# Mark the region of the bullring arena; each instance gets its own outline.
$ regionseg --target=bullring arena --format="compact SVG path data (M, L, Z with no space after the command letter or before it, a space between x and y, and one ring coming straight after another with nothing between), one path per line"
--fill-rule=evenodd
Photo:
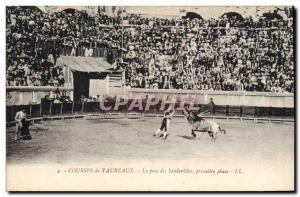
M174 117L171 123L170 134L166 141L152 136L155 131L160 125L161 121L161 117L144 117L136 119L130 119L126 118L118 119L113 119L89 118L41 121L34 124L30 128L33 139L30 141L13 141L15 128L11 127L7 129L7 161L12 164L41 163L67 163L73 161L100 161L110 159L140 159L153 160L162 159L166 160L171 159L185 159L198 158L204 161L208 161L234 160L233 158L256 158L260 160L266 160L270 161L283 155L291 160L284 160L288 163L292 162L293 157L294 137L294 122L269 122L253 123L253 120L245 120L242 122L238 119L215 119L228 133L218 136L217 140L213 142L209 137L207 133L197 133L197 137L193 139L190 133L189 125L184 117Z
M294 168L294 123L286 120L275 121L263 120L255 124L253 120L227 119L213 119L226 130L226 135L221 134L214 142L206 133L198 133L196 138L191 137L189 125L183 116L173 117L167 140L153 137L153 133L160 125L162 117L114 118L105 119L97 115L94 117L90 115L82 118L71 118L36 121L30 128L33 140L13 141L15 127L7 128L7 170L10 190L16 190L87 191L114 191L117 183L118 190L127 191L216 191L255 190L266 191L292 189ZM133 176L125 174L114 174L116 169L128 169L135 169ZM87 173L97 168L111 170L97 175ZM155 175L161 168L169 172L165 175ZM152 169L148 174L141 174L141 170L145 168ZM162 187L158 179L169 184ZM192 172L190 176L178 172ZM26 181L32 176L37 177L31 181Z

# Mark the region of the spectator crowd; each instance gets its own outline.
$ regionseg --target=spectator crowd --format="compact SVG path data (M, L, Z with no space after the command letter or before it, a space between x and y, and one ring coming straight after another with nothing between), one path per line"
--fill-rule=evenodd
M234 14L224 14L220 19L182 18L171 19L165 18L148 18L141 15L128 15L108 16L101 12L92 17L83 11L67 10L51 14L42 12L35 7L8 7L6 20L7 40L6 44L7 54L7 62L6 77L7 85L26 86L64 86L64 75L61 67L56 66L56 61L59 55L105 57L107 61L113 64L115 70L125 70L126 85L135 88L172 89L218 90L229 91L294 92L294 56L293 19L291 13L286 20L274 12L272 17L259 17L258 21L250 17L244 17Z

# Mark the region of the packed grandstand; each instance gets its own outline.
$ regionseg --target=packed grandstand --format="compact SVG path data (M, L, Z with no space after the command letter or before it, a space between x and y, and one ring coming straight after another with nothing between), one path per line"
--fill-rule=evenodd
M6 44L7 55L6 86L64 86L64 74L62 68L56 65L57 58L61 55L70 56L103 57L119 71L125 71L126 86L133 88L162 89L181 89L239 91L288 92L294 92L294 53L293 22L291 13L285 18L276 15L260 17L257 21L250 17L235 15L225 15L217 19L207 19L187 17L170 19L161 17L153 18L135 14L109 16L102 12L92 16L83 11L78 11L69 9L51 14L42 12L37 7L7 7L6 24L7 39Z

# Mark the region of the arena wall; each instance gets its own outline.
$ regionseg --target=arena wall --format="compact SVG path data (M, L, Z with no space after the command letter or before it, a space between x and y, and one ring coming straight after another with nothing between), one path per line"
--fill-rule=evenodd
M272 12L275 10L279 10L278 14L286 18L284 12L279 12L285 8L282 6L267 6L269 7L263 6L168 6L166 10L166 6L105 6L105 10L106 14L111 15L115 15L115 13L119 9L125 9L127 14L140 14L145 16L149 16L173 18L180 17L184 15L188 12L193 12L198 14L204 19L208 19L212 18L216 19L222 17L226 13L234 12L239 14L244 17L250 17L256 18L254 17L260 16L264 13ZM88 14L95 15L98 11L98 6L38 6L39 9L44 12L52 13L56 12L60 12L67 9L73 9L79 11L85 10ZM117 8L113 11L112 7Z
M124 94L129 96L129 98L139 97L144 98L148 95L159 96L159 97L168 96L174 96L183 95L188 98L196 95L198 99L200 104L207 104L212 97L217 105L244 106L272 107L283 107L294 108L294 93L282 93L260 92L254 92L216 91L210 91L188 90L177 90L145 89L139 89L135 88L127 89L124 93L121 88L110 88L109 94L112 96L115 96L119 94ZM50 97L54 95L54 93L58 88L60 91L65 90L68 97L69 95L72 100L73 96L73 88L41 87L7 87L7 91L12 97L13 105L27 105L33 103L39 103L44 96L50 93Z
M158 90L150 89L127 89L129 97L135 97L139 96L143 98L147 95L153 95L161 97L168 95L174 96L183 95L188 97L197 96L198 100L199 100L200 104L207 104L212 97L217 105L244 106L248 106L269 107L285 107L294 108L294 93L283 93L261 92L249 92L241 91L243 92L235 91L210 91L188 90L162 90L156 89Z
M8 86L6 89L7 94L10 94L12 98L10 102L9 101L10 105L26 105L34 103L40 103L42 98L43 98L47 95L50 95L50 98L54 97L54 93L57 89L60 91L66 91L66 96L70 96L71 100L73 97L73 90L72 88L60 87L52 87L44 86L40 87L20 86Z

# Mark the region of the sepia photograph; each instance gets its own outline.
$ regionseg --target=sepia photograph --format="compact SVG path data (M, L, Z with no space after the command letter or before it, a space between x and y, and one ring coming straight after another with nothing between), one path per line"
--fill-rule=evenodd
M101 6L20 6L5 6L5 35L6 139L6 190L10 192L27 191L71 191L128 192L137 191L146 192L195 191L199 192L238 191L242 192L295 191L295 69L295 10L293 6L178 6L174 5L162 6Z

